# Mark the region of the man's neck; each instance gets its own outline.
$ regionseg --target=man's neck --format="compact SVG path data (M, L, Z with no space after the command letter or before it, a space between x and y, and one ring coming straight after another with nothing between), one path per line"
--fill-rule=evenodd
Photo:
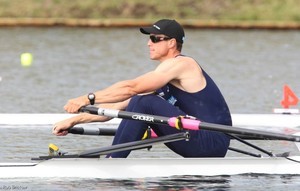
M166 60L171 58L175 58L181 55L181 52L177 51L173 51L175 52L171 52L167 55L159 60L161 62L165 61Z

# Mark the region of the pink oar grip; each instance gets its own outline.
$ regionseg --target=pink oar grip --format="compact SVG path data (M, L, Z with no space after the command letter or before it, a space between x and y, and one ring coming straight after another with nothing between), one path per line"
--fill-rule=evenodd
M184 129L193 130L199 130L199 126L201 122L201 121L193 119L181 118L181 122ZM175 117L173 117L169 119L168 122L169 125L176 128L177 127L176 124L178 119Z

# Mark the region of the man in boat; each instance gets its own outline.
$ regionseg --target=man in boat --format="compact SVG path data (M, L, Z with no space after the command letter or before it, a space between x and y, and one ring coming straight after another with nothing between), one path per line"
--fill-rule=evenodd
M185 34L181 25L176 20L162 19L153 24L152 26L140 28L141 33L149 35L148 45L151 59L159 61L159 63L155 70L142 75L134 79L121 81L114 84L104 89L69 100L63 108L70 113L77 113L80 108L87 105L99 104L101 108L108 108L168 117L183 116L187 115L195 117L201 121L232 126L230 111L225 100L216 84L197 62L192 58L181 54L182 46L185 39ZM220 132L204 130L190 131L190 141L178 141L165 144L174 152L184 157L225 157L230 141L228 136ZM149 125L157 135L162 136L177 133L181 131L165 125L155 125L142 121L127 120L123 119L120 124L113 141L113 145L141 140ZM111 119L110 118L86 113L82 113L74 117L57 123L53 126L53 133L58 136L67 135L68 129L79 123L98 122L103 122ZM124 151L112 153L107 157L118 158L126 158L130 153L130 151Z

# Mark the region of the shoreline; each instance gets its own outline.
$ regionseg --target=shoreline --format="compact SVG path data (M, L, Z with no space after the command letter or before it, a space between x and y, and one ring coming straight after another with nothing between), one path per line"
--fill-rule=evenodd
M112 28L133 27L147 26L151 24L157 20L137 19L86 19L64 18L0 18L0 27L53 27L57 26L70 27L86 27L103 28L108 27ZM300 22L288 21L230 21L208 20L184 19L178 19L178 23L179 22L186 28L211 29L251 29L274 30L300 30Z

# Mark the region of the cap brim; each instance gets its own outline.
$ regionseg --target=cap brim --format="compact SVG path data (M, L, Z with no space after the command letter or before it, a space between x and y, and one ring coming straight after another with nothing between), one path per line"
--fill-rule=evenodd
M161 32L155 28L153 27L142 27L144 28L140 28L141 33L146 34L160 34Z

